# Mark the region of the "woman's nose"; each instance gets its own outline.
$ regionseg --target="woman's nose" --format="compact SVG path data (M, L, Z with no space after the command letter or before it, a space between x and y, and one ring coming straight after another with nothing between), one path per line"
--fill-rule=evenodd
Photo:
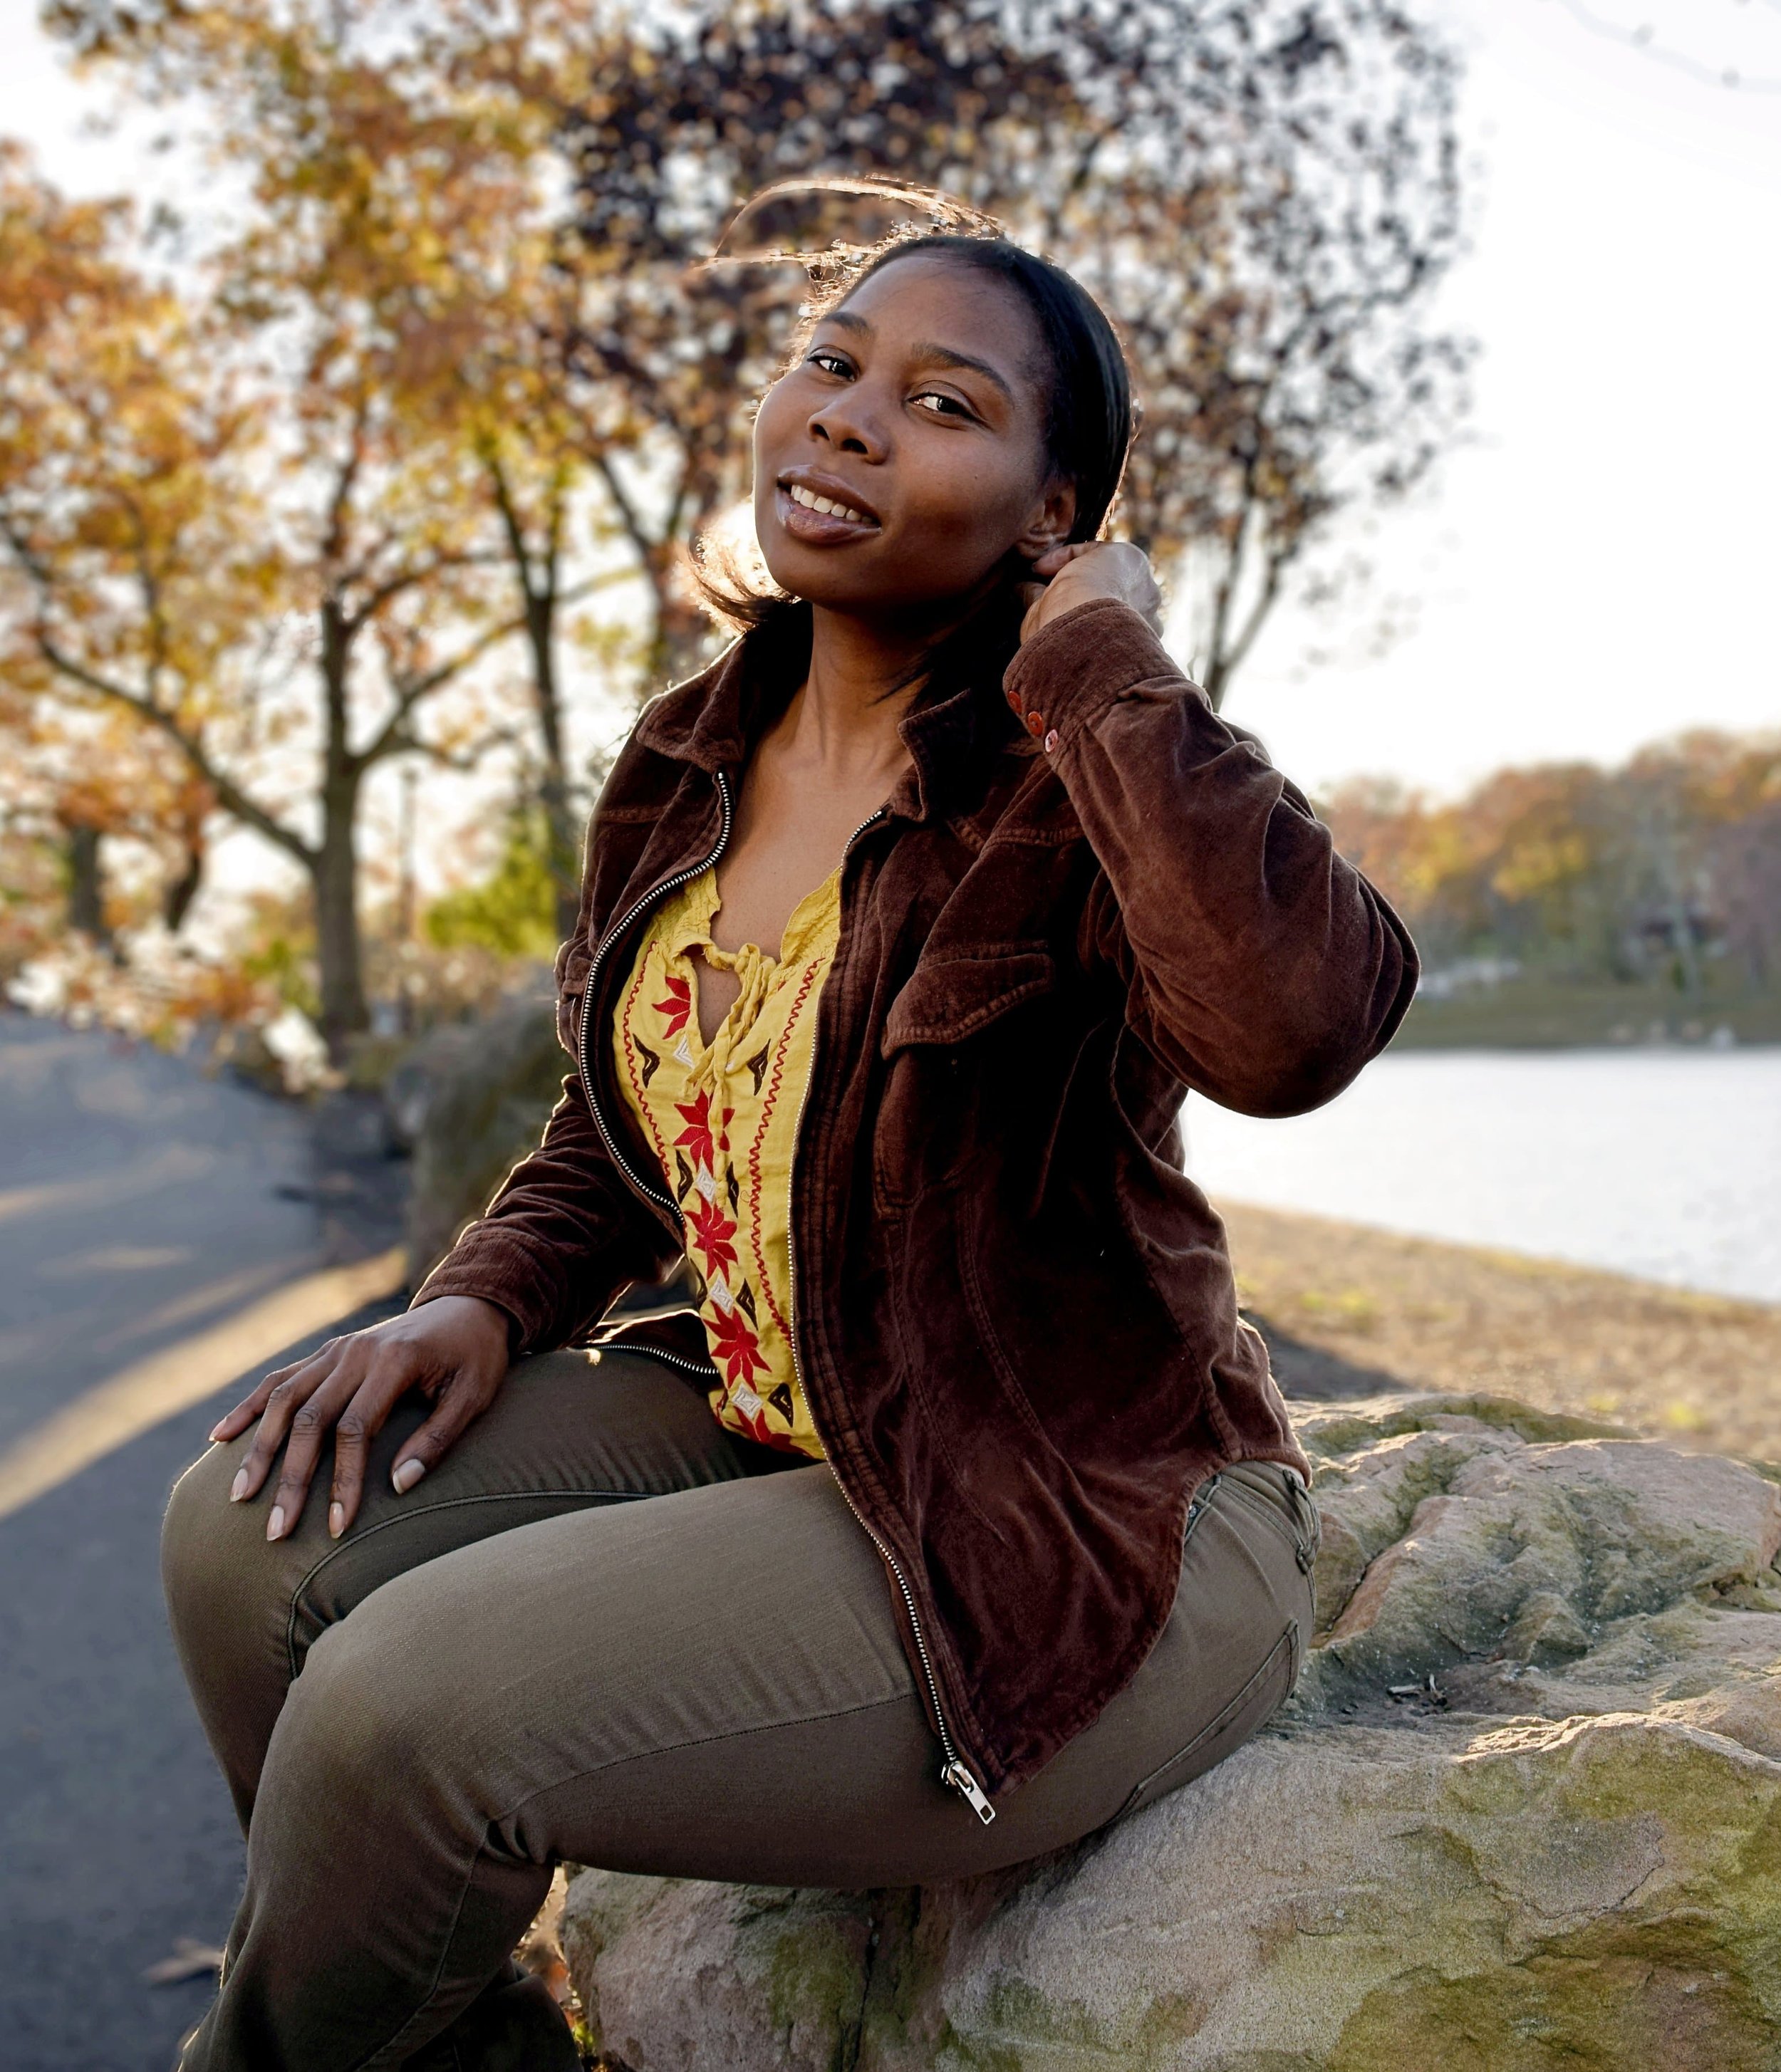
M886 440L875 421L876 413L856 391L830 400L821 409L811 413L807 428L813 438L870 461L882 459L886 450Z

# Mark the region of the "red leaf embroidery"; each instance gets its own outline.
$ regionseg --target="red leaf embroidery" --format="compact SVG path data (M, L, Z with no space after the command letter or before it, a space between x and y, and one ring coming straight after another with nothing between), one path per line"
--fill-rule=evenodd
M726 1128L735 1111L726 1108L714 1128L710 1113L710 1092L701 1092L692 1104L674 1103L675 1109L689 1125L673 1141L678 1145L688 1147L696 1164L701 1163L715 1177L717 1162L716 1152L720 1148L728 1150Z
M759 1443L774 1446L781 1450L792 1450L783 1437L774 1431L768 1423L763 1410L750 1417L732 1403L728 1408L727 1416L747 1430L747 1433Z
M696 1164L702 1162L708 1171L714 1173L716 1162L712 1125L710 1115L710 1092L701 1092L692 1104L674 1103L677 1112L689 1125L674 1141L677 1145L687 1147Z
M705 1318L714 1358L724 1367L727 1382L751 1381L754 1371L767 1372L768 1364L759 1351L759 1339L737 1309L725 1316L714 1306Z
M670 998L652 1003L654 1009L666 1018L666 1034L670 1037L679 1034L690 1013L692 1003L690 984L687 980L668 975L664 980Z
M701 1268L708 1276L716 1272L735 1266L738 1257L731 1241L737 1235L738 1223L726 1218L715 1202L708 1205L697 1197L685 1212L685 1220L701 1253Z

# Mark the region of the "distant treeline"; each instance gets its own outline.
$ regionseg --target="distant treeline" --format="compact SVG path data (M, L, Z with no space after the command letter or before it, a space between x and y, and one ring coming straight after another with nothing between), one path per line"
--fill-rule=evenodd
M1740 737L1700 730L1644 750L1618 770L1568 763L1499 770L1454 804L1437 804L1391 779L1355 780L1320 804L1339 845L1388 894L1413 929L1431 974L1491 978L1510 967L1549 978L1671 984L1687 997L1733 989L1765 991L1781 982L1781 734Z

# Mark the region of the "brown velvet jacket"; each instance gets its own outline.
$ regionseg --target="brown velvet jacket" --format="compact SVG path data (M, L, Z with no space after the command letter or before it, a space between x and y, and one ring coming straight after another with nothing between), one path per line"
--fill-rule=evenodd
M839 1485L884 1558L900 1629L942 1746L943 1773L977 1809L1037 1772L1135 1674L1172 1610L1189 1498L1210 1470L1240 1458L1285 1462L1308 1474L1256 1331L1240 1319L1221 1222L1183 1168L1178 1117L1187 1088L1248 1114L1284 1116L1328 1100L1385 1044L1410 1000L1417 963L1406 931L1253 741L1217 717L1133 610L1096 600L1047 626L1018 653L1005 681L919 705L900 725L913 768L847 847L838 951L820 999L816 1058L795 1149L792 1244L797 1366ZM645 709L603 792L591 824L580 923L558 958L561 1033L578 1065L541 1141L416 1297L475 1293L508 1311L520 1351L590 1341L617 1291L662 1273L683 1248L677 1211L616 1086L606 1029L644 913L722 851L750 744L791 688L755 682L748 640ZM696 1318L657 1340L689 1370L710 1372Z

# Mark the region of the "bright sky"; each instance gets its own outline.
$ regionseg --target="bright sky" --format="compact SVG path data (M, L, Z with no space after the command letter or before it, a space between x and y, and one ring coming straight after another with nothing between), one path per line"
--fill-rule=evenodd
M1470 54L1464 105L1475 202L1473 252L1453 278L1446 314L1483 342L1470 446L1447 461L1433 491L1353 545L1374 563L1373 606L1410 604L1409 631L1381 656L1368 656L1361 618L1340 625L1284 610L1233 689L1230 709L1301 781L1318 787L1357 771L1389 772L1447 791L1505 762L1572 756L1614 761L1641 742L1697 724L1744 729L1781 726L1776 500L1781 462L1781 93L1757 88L1781 80L1781 0L1427 0ZM68 82L35 27L32 0L0 0L0 130L31 141L51 175L80 192L163 183L140 149L80 134L96 92ZM1586 26L1586 18L1623 31L1651 26L1648 48L1636 51ZM1752 84L1736 92L1712 81L1730 64ZM1335 649L1333 662L1307 667L1314 648Z
M1306 670L1302 658L1336 629L1288 611L1272 625L1232 693L1231 716L1257 729L1284 768L1318 787L1356 770L1389 771L1447 791L1503 763L1559 757L1614 761L1640 742L1690 726L1781 727L1777 495L1781 468L1781 93L1727 90L1591 32L1561 0L1440 0L1437 12L1461 34L1470 59L1463 104L1475 193L1474 253L1452 277L1449 315L1482 341L1470 447L1447 461L1433 494L1392 519L1370 543L1376 600L1414 599L1414 631L1379 660ZM1685 53L1781 84L1781 4L1761 0L1589 0L1598 19L1655 28L1651 48Z

